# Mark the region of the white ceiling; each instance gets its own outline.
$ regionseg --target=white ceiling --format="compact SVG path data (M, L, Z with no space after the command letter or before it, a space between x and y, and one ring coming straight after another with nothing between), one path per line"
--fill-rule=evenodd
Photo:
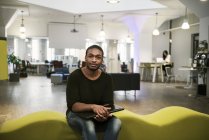
M121 2L117 4L112 4L106 3L106 0L48 0L0 0L0 7L7 7L20 9L25 11L25 14L29 15L31 19L32 18L50 18L59 20L59 16L64 16L68 15L72 20L73 14L81 14L83 19L94 20L98 20L98 15L104 14L105 16L104 20L116 21L120 21L121 18L124 17L136 15L139 16L147 15L154 16L157 11L158 15L166 17L167 20L179 17L184 15L185 5L187 5L189 12L195 13L198 17L207 16L209 15L209 2L201 2L198 0L121 0Z
M165 8L165 6L154 1L150 0L121 0L121 2L116 4L111 4L106 2L106 0L53 0L53 2L50 0L19 0L27 3L31 3L33 4L51 8L71 13L77 14L92 13L111 12L116 12L133 11L137 10L148 9Z
M78 22L86 23L89 22L100 21L100 15L103 14L104 16L104 22L123 22L123 18L133 17L138 19L149 16L154 18L157 11L158 13L158 17L159 23L163 23L160 21L162 18L163 21L172 19L177 18L181 16L184 16L185 12L185 5L187 5L189 13L193 13L200 17L209 16L209 11L208 6L209 2L201 2L198 0L123 0L118 4L109 4L104 0L0 0L0 8L7 8L18 9L19 11L24 10L24 17L27 21L27 18L45 19L50 22L68 22L68 23L73 21L73 15L78 14L82 15Z
M200 17L200 18L209 16L209 1L202 2L199 0L179 0L185 5L199 17Z
M18 0L20 1L14 0L0 0L1 7L18 8L16 9L24 10L26 15L30 16L30 18L51 18L54 20L59 20L59 16L60 17L68 15L71 20L74 14L81 14L83 19L94 20L98 20L99 15L103 14L105 15L104 20L115 21L115 22L120 21L121 18L129 16L141 16L146 15L154 16L157 11L160 16L164 16L170 19L178 17L184 15L184 6L177 0L121 0L121 2L117 4L110 4L103 0L46 0Z

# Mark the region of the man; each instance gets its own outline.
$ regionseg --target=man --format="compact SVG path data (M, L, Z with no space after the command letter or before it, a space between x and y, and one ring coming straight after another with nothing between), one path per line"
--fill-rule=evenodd
M114 105L113 96L112 80L109 75L103 72L99 69L103 61L103 52L102 48L96 45L91 45L86 51L85 60L87 64L83 67L72 72L68 80L66 93L67 103L68 108L66 113L68 122L71 127L81 133L84 140L97 140L96 131L104 131L104 140L117 140L121 125L121 121L110 113L109 112L110 108L106 105ZM92 111L97 115L91 119L84 119L76 115L78 112L82 112L85 111Z

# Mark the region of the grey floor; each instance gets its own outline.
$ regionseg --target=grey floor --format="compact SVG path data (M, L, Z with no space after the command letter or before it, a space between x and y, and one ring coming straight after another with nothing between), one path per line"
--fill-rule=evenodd
M0 81L0 124L7 120L18 118L25 115L36 111L45 110L51 110L60 112L65 113L66 109L66 101L65 97L66 83L59 85L52 85L50 79L43 76L32 76L30 75L26 78L21 78L20 82L16 82ZM169 106L181 106L185 107L204 113L209 114L209 99L205 96L196 95L196 88L187 89L183 88L185 85L185 83L175 83L169 84L161 83L141 82L141 89L138 91L136 91L136 97L135 95L135 91L117 91L114 93L115 97L115 103L119 105L123 106L127 109L136 113L143 115L152 113L162 108Z

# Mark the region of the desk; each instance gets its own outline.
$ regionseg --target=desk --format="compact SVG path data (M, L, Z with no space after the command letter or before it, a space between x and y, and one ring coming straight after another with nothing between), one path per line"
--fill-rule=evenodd
M162 68L163 63L155 62L142 62L140 63L141 75L141 80L144 80L144 70L147 68L153 68L153 73L152 82L156 82L157 70L159 67L160 69L161 77L161 81L164 82L164 76Z
M190 74L188 75L187 79L187 83L185 87L186 88L192 88L193 82L192 80L189 80L194 77L192 73L191 72L194 71L198 70L192 67L187 66L183 66L179 68L179 70L186 71L190 71Z
M52 65L50 64L49 64L42 62L31 62L32 67L33 66L36 66L36 72L38 75L41 74L46 74L47 72L48 67Z

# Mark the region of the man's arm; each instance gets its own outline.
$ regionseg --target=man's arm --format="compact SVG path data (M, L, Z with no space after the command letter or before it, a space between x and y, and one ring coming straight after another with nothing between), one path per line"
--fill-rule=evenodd
M68 78L66 92L66 96L67 106L69 110L73 110L72 109L73 104L79 100L79 97L80 99L78 92L79 94L78 84L79 86L79 77L78 73L74 73L78 71L73 71L75 72L71 73L70 77Z
M111 108L104 105L91 104L87 104L78 102L75 103L74 103L72 107L72 111L77 112L88 111L92 111L96 114L97 114L95 118L96 120L100 121L104 121L109 117L112 115L109 113L109 111Z
M89 111L93 111L92 108L93 104L89 104L78 102L77 102L73 104L72 107L72 111L75 112Z
M88 111L92 111L96 113L98 113L96 112L100 109L102 109L106 110L111 109L111 108L104 105L90 104L83 103L79 102L75 102L77 103L74 103L72 107L72 111L77 112Z

